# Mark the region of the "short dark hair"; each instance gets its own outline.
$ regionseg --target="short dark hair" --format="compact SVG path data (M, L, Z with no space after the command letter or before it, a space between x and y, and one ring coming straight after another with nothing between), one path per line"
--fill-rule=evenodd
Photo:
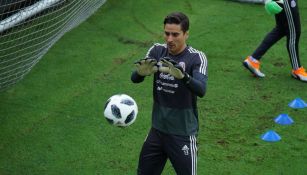
M184 13L180 12L174 12L172 13L171 13L165 17L164 22L164 27L166 23L167 24L177 24L181 25L181 28L183 32L185 32L189 30L189 20L188 18Z

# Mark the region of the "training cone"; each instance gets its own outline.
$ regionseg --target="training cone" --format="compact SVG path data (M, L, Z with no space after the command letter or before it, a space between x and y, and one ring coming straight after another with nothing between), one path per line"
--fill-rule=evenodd
M301 98L297 98L295 99L287 105L292 108L299 109L307 107L306 101L305 103Z
M292 118L286 114L281 114L274 119L275 123L282 125L290 125L294 122Z
M276 142L280 140L281 140L281 138L275 131L271 130L267 131L269 132L264 133L261 137L262 140L269 142Z

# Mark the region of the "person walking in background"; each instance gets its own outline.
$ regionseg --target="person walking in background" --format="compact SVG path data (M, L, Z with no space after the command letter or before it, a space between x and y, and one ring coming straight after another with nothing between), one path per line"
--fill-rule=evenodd
M301 65L299 55L299 40L301 32L301 28L299 11L298 6L298 0L280 0L276 1L268 0L265 3L265 7L268 13L275 15L276 26L266 36L262 42L256 50L249 56L244 60L243 65L251 72L258 77L265 77L265 74L260 71L260 60L265 53L278 41L282 38L286 36L287 40L286 46L288 51L292 67L291 76L301 81L307 82L307 74L305 70Z
M148 51L145 58L135 63L136 69L131 76L132 82L139 83L143 81L146 76L154 75L153 82L153 98L152 125L148 135L144 143L140 154L137 172L138 175L161 175L168 158L171 162L177 174L182 175L193 175L197 174L197 136L199 128L198 120L197 97L203 97L206 91L207 75L207 59L204 53L193 48L187 45L186 41L189 35L189 20L187 16L180 12L174 12L165 17L164 22L164 36L165 44L155 43Z

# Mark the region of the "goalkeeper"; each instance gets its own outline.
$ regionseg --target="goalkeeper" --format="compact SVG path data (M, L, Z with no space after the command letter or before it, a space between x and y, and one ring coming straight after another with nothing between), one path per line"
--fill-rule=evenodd
M301 81L307 82L307 74L305 70L301 65L299 55L299 40L301 32L300 18L298 6L298 0L266 0L265 4L265 8L269 14L275 15L276 26L266 36L262 42L254 52L244 60L243 65L257 77L264 77L265 75L260 70L260 60L262 57L268 50L273 45L282 38L286 36L287 40L287 45L286 45L290 59L292 67L291 76Z
M131 76L132 82L139 83L143 81L145 77L153 75L153 97L152 126L142 148L139 159L138 170L138 175L152 175L161 174L168 158L173 166L177 174L193 175L197 174L197 143L196 139L199 127L198 122L197 97L203 97L206 91L207 73L207 59L203 52L197 50L186 44L189 33L189 19L184 13L176 12L168 15L164 20L164 34L165 44L154 44L148 51L145 58L135 63L136 69Z

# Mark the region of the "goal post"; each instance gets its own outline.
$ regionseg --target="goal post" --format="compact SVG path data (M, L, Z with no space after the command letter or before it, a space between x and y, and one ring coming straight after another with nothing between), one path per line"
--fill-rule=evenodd
M0 33L3 32L3 31L15 26L17 24L37 14L46 9L47 9L61 0L42 0L38 2L21 10L14 14L15 15L10 16L4 20L3 19L0 23Z
M104 4L106 0L1 0L0 3L0 91L5 89L15 84L23 78L36 64L54 43L62 37L65 33L78 25L85 20Z

